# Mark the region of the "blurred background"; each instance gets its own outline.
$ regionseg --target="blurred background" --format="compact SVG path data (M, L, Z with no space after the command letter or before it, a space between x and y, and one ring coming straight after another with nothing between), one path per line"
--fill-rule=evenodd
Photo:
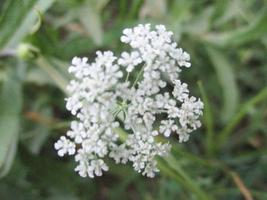
M0 200L7 200L53 200L124 199L167 200L172 199L191 200L238 200L267 199L267 0L261 0L75 0L0 0L0 182ZM73 56L86 56L93 61L96 50L111 50L119 54L123 48L127 48L119 42L122 29L135 26L140 23L163 24L170 30L174 32L174 36L179 45L191 55L192 67L182 72L182 80L188 83L193 95L200 96L205 104L205 111L202 119L203 127L192 134L188 143L180 144L176 138L170 138L173 145L172 153L168 158L158 161L161 172L153 179L143 177L134 171L131 166L108 164L112 167L104 176L93 179L83 178L74 173L75 164L73 159L66 158L60 159L53 147L54 142L67 131L71 117L65 108L65 87L70 78L66 71Z

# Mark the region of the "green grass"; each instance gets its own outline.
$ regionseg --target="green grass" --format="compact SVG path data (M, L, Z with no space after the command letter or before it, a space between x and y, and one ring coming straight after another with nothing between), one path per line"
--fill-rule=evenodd
M0 185L0 199L20 199L24 200L37 199L73 200L80 199L163 199L208 200L267 199L267 158L267 41L267 0L165 0L67 0L63 1L49 0L2 0L0 7ZM188 83L194 95L201 97L205 104L204 115L201 120L203 125L201 129L192 134L188 143L180 144L176 138L169 138L173 147L171 156L157 160L161 171L154 179L145 178L138 174L129 166L109 164L111 169L103 176L92 180L79 177L73 170L75 164L72 159L59 159L52 145L59 136L65 133L68 128L71 117L65 109L65 86L69 80L67 69L71 58L75 56L87 56L92 60L97 49L105 50L110 49L118 53L124 48L119 41L120 34L124 28L147 22L153 24L163 24L175 33L175 38L181 47L191 54L192 67L182 72L182 80ZM26 55L16 50L21 43L28 43L38 50Z

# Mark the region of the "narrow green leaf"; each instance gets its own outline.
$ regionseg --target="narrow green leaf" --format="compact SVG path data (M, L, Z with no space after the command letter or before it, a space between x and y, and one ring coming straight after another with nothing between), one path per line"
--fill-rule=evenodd
M143 4L143 0L137 0L132 2L131 8L127 16L128 16L129 19L134 18L139 15L138 14L138 13L142 4ZM161 8L163 4L158 0L157 2L158 6L159 4Z
M209 7L204 9L203 10L201 13L196 16L194 16L190 22L186 24L179 28L182 28L184 32L190 35L197 35L202 34L208 31L210 25L209 23L212 13L213 10Z
M31 31L31 35L32 34L36 33L40 28L42 23L42 13L37 9L35 9L36 15L38 16L37 21L33 26Z
M192 179L182 168L179 163L174 157L170 155L170 156L164 158L169 167L175 171L175 173L171 173L171 169L167 170L169 168L163 164L165 163L159 162L159 168L162 169L166 169L162 172L164 173L165 172L170 173L171 177L175 179L181 184L185 185L189 191L191 191L195 196L196 194L197 199L202 200L209 200L213 199L212 197L200 188L198 184L194 181Z
M226 140L229 136L233 130L237 125L249 111L254 105L266 99L267 97L267 87L264 87L259 93L244 104L243 105L239 111L231 120L227 125L221 132L219 135L219 139L220 145L218 146L224 145L224 144Z
M233 67L222 52L219 50L211 46L206 46L206 49L217 75L220 84L222 88L224 100L224 106L222 112L222 119L225 121L229 120L235 113L239 100L238 90L234 75Z
M229 0L216 0L216 1L213 12L211 19L211 23L213 23L219 19L219 18L223 16L227 9L228 8Z
M264 36L266 36L267 32L267 7L265 7L264 9L263 7L261 14L259 14L255 20L250 22L247 26L242 27L230 32L221 33L217 34L213 34L207 35L208 36L204 39L211 43L222 47L231 46L238 46L258 39Z
M16 151L17 142L18 138L19 124L19 115L21 110L22 104L22 99L21 84L17 77L13 73L9 72L11 73L8 78L3 84L1 89L0 104L0 178L7 174L10 168L14 158Z
M213 121L213 117L210 103L206 92L201 81L199 81L198 84L201 94L205 106L204 107L204 123L207 130L206 145L206 150L208 154L209 155L211 156L214 152L214 132Z
M8 42L12 36L12 35L20 25L23 21L23 20L27 15L28 11L33 7L35 0L27 0L23 1L19 0L12 0L8 1L5 1L5 5L1 11L0 24L0 49L2 49Z
M103 42L103 33L101 17L101 11L108 1L106 0L101 0L99 1L88 1L83 5L79 8L79 19L85 28L88 33L89 33L93 40L97 45L101 45Z
M25 1L17 0L12 0L4 11L3 16L0 22L0 49L5 49L14 48L20 41L24 39L25 36L31 32L34 25L38 20L38 16L36 13L36 8L41 13L45 12L49 7L53 4L54 0L23 0Z
M13 163L13 161L15 157L17 149L18 136L16 135L17 136L13 135L15 136L11 142L10 140L10 144L7 150L7 151L3 165L0 168L0 178L1 178L8 174L9 171ZM18 125L17 127L13 122L12 127L13 125L15 129L18 129ZM16 125L17 124L19 123L16 123ZM13 121L14 122L14 119Z
M119 0L119 14L120 18L124 18L127 11L127 1L125 0Z

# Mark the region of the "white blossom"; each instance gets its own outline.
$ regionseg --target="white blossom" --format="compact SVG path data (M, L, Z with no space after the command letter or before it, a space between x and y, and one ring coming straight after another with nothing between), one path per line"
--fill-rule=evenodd
M108 157L113 159L117 163L125 164L131 162L135 170L145 176L154 177L158 171L156 157L168 155L171 146L167 143L158 142L157 137L169 137L173 134L178 134L180 143L188 141L191 132L201 126L199 118L202 114L203 104L200 99L190 95L188 85L179 79L182 69L191 67L189 54L178 47L177 43L172 40L173 33L166 30L165 26L159 24L152 30L149 23L125 29L121 38L122 42L130 45L132 49L130 52L123 52L118 58L110 51L101 52L97 50L95 61L88 64L88 58L73 58L69 71L73 76L67 88L70 96L66 98L66 107L76 119L71 124L70 130L54 144L59 156L74 155L77 165L75 169L81 177L91 177L100 176L109 169L105 161ZM167 89L167 84L172 90Z
M163 120L162 119L161 124L159 128L159 131L164 134L165 137L169 137L171 134L171 132L173 132L177 130L178 128L176 124L174 124L174 120Z
M59 140L54 144L55 149L58 150L58 155L62 157L63 156L66 154L72 155L75 154L75 144L64 136L61 136Z
M124 52L121 54L121 58L119 59L118 60L118 64L124 66L126 66L126 71L130 73L134 68L134 67L142 62L142 58L141 60L139 53L136 51L132 52L130 54L126 52Z

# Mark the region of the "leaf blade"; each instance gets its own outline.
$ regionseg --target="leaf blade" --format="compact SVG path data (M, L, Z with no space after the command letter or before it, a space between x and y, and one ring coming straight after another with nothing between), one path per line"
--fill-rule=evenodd
M264 36L266 36L267 28L267 7L265 7L260 15L246 26L237 29L233 31L223 33L215 34L210 34L206 36L205 36L204 40L215 45L217 45L221 47L235 46L239 46L258 39Z
M38 21L39 16L35 13L37 8L40 13L44 12L53 4L54 0L41 0L37 1L33 0L22 1L18 0L12 0L12 1L7 8L0 22L1 31L0 34L0 49L5 49L14 48L20 41L24 39L25 36L31 32L34 25L36 21Z
M22 98L21 83L19 79L11 72L8 79L3 83L0 98L0 143L0 178L7 174L13 162L15 156L18 138L19 126L20 113L22 105Z
M223 92L224 103L223 107L222 116L223 121L227 121L234 115L238 105L239 99L238 89L234 75L233 67L231 63L225 58L223 53L219 50L211 46L206 46L207 51L214 68L216 73Z

